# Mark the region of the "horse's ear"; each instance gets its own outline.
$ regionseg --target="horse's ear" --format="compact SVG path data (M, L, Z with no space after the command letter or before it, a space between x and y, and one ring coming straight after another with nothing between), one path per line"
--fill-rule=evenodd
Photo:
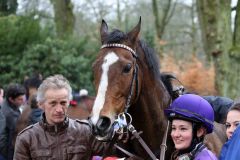
M138 24L128 33L128 37L129 37L131 41L131 43L132 41L134 46L139 38L139 35L141 27L141 18L140 16Z
M108 26L106 22L104 21L106 20L102 20L102 23L100 29L101 40L102 44L104 43L104 39L108 34Z

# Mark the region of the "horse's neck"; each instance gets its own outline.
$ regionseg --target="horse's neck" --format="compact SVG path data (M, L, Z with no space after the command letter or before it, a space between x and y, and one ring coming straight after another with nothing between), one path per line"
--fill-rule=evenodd
M168 94L164 87L162 86L161 82L155 82L157 83L152 83L153 86L149 86L149 84L142 84L140 95L136 104L132 106L131 110L130 111L134 121L133 120L133 125L135 126L138 131L143 131L143 132L142 136L147 143L153 148L159 147L160 144L165 131L167 122L165 117L164 114L164 109L168 104L170 99Z

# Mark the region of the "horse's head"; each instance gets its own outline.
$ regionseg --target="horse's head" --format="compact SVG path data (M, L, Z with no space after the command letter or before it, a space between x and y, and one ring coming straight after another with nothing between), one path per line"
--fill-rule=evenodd
M138 81L138 74L137 57L136 50L139 32L140 32L141 20L140 18L139 22L131 31L126 34L118 30L115 30L109 34L108 27L105 21L103 19L100 30L102 46L97 58L93 65L94 83L97 93L92 112L91 119L94 134L101 140L105 140L110 138L113 124L118 114L124 112L129 106L129 105L135 101L138 94L138 87L141 82L142 81Z

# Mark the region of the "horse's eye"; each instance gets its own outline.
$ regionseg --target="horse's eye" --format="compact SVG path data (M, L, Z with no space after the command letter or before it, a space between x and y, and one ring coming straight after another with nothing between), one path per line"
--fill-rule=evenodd
M132 65L130 63L128 64L125 66L124 65L123 73L128 73L131 69Z

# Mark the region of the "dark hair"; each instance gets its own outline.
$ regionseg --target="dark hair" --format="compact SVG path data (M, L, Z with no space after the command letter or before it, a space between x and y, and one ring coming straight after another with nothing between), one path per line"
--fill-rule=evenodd
M26 91L26 97L28 100L29 96L29 89L32 88L36 88L37 89L39 87L42 82L42 80L40 76L39 75L35 75L31 77L26 79L24 82L24 84Z
M37 98L36 100L37 96L37 94L33 94L35 95L32 95L31 99L30 106L32 109L37 108L38 108Z
M240 100L237 101L236 100L230 108L229 108L228 112L233 111L231 110L236 110L240 112Z
M24 86L23 86L19 84L11 84L7 87L6 92L6 97L7 101L10 97L13 99L17 98L19 96L26 94L26 90L25 90Z

